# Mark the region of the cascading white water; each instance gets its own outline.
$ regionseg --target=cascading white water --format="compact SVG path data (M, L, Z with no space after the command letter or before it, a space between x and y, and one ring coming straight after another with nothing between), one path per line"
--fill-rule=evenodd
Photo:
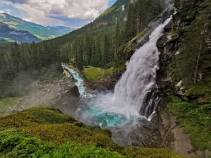
M87 87L86 89L85 83L83 79L78 72L74 69L69 67L67 64L63 63L61 65L63 69L68 71L69 75L71 75L74 79L75 80L75 84L78 88L80 96L80 97L84 98L88 98L92 97L92 94L88 92L87 91ZM71 76L67 76L69 77Z
M149 120L148 116L142 115L140 113L140 109L143 107L148 108L144 101L149 92L156 87L156 81L157 71L159 68L159 52L156 45L159 38L161 37L164 27L170 22L171 18L168 18L164 23L159 25L151 34L147 43L137 50L131 58L126 71L118 82L115 87L114 93L99 94L91 99L85 107L83 106L78 108L77 113L81 120L88 123L93 123L99 125L103 127L112 127L121 126L130 121L139 118L144 118ZM68 70L73 76L78 77L74 75L74 73ZM79 83L79 92L81 88ZM83 92L86 88L82 88ZM85 87L84 83L81 85Z
M147 94L153 90L157 85L156 84L157 71L159 68L159 54L160 54L156 45L158 40L162 34L164 27L170 22L171 18L168 18L164 23L159 25L151 34L149 38L149 41L136 51L132 57L131 58L126 71L122 76L118 83L116 84L113 99L115 105L119 105L121 107L120 111L124 113L126 116L130 116L136 114L140 112L140 110L145 103L145 99Z

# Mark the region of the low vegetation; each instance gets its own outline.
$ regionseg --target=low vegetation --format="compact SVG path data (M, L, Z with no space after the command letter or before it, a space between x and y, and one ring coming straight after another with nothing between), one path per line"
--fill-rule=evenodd
M156 149L134 148L122 148L117 145L112 141L110 132L106 130L101 129L92 127L88 127L68 116L64 114L57 110L49 108L33 108L0 119L0 157L10 158L11 157L18 157L26 158L30 157L59 158L67 158L71 157L80 158L149 158L182 158L168 149Z
M195 98L197 102L201 104L210 103L211 101L211 91L210 86L211 88L211 82L206 82L208 83L200 83L193 85L192 85L190 89L186 91L185 95L188 97L193 98Z
M169 103L168 108L169 106L170 111L175 115L182 126L188 134L189 134L193 144L197 149L205 150L207 149L211 151L211 103L203 104L196 104L181 100L180 98L174 97L169 97L168 101Z
M88 145L70 144L72 143L65 144L61 146L57 146L49 143L45 143L41 141L41 140L34 137L28 136L18 131L14 130L8 130L4 131L0 131L0 156L8 158L14 157L19 158L17 157L26 158L31 157L58 158L68 158L72 157L79 158L86 158L93 157L93 156L97 158L123 158L125 157L115 152L112 152L106 149L101 148L93 145Z
M92 81L94 81L102 79L107 77L113 74L113 68L105 69L97 67L93 67L89 66L89 67L84 68L83 73L86 79Z

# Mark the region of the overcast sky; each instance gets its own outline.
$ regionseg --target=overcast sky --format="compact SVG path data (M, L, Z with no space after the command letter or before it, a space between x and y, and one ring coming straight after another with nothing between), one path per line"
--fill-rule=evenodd
M10 14L24 19L33 22L44 25L64 25L72 27L79 27L95 19L101 13L115 2L117 0L0 0L0 12L5 12Z

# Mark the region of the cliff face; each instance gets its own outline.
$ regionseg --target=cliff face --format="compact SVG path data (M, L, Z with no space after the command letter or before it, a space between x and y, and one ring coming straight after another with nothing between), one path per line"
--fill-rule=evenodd
M163 136L164 144L173 148L178 152L188 157L199 157L205 158L210 156L211 146L211 132L211 86L211 0L175 0L175 6L177 11L173 18L172 22L165 28L165 33L159 40L157 44L161 53L160 60L160 69L158 73L158 80L161 92L162 92L166 99L167 108L161 112L162 128L165 128Z
M211 2L208 0L175 0L175 6L177 9L177 13L173 16L173 21L166 29L166 33L158 42L158 47L162 53L161 58L161 69L162 75L166 78L172 82L177 89L179 93L191 99L195 99L199 102L209 102L211 99L211 91L209 87L211 87L211 22Z

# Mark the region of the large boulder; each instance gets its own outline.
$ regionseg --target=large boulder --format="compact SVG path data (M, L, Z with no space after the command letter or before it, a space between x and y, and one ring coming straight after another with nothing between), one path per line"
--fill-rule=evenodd
M66 93L67 94L73 97L80 97L80 94L77 86L75 84L74 86L67 90Z

